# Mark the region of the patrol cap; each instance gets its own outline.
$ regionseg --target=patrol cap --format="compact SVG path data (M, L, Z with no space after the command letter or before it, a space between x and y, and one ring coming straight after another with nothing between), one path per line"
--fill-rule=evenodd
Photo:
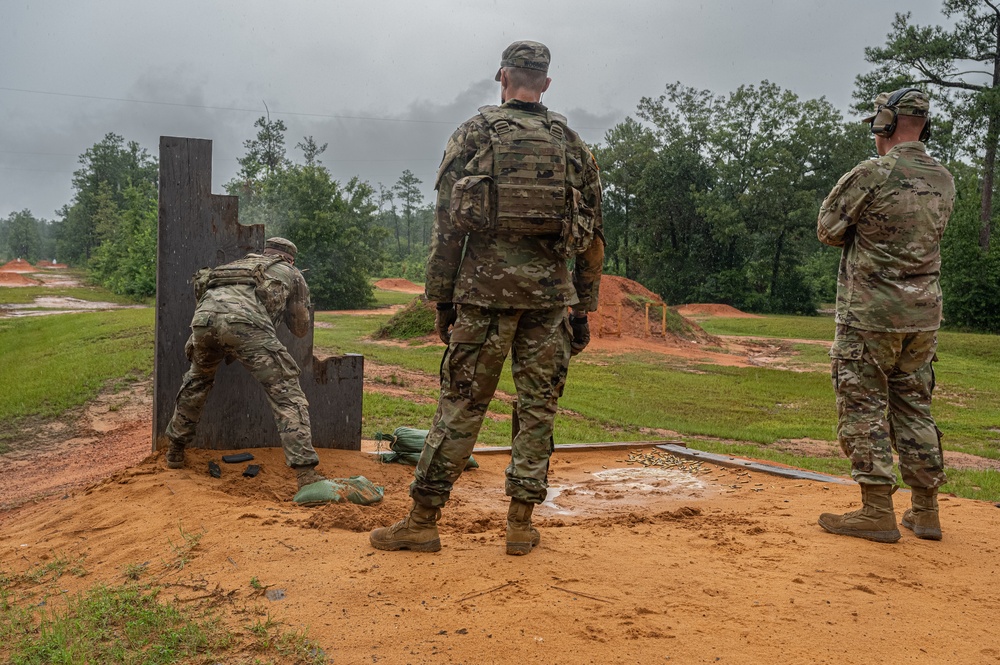
M927 117L929 113L929 99L926 94L917 90L912 90L907 92L898 100L894 106L898 115L904 115L922 117ZM878 114L880 107L887 107L893 92L881 92L874 101L874 112L862 119L863 123L870 124Z
M265 242L265 250L269 249L278 251L289 256L287 257L294 259L297 254L297 246L289 240L281 237L270 237Z
M500 71L505 67L532 69L547 73L551 58L549 49L543 44L533 41L515 41L503 51L500 66L494 80L500 81Z

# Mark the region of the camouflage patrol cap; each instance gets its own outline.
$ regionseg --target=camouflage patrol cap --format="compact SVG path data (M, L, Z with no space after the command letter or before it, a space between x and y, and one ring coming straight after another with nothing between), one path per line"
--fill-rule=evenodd
M516 41L507 47L503 52L500 65L495 80L500 81L500 71L506 67L524 68L547 72L551 58L549 49L543 44L533 41Z
M903 94L894 106L898 115L904 115L922 117L927 117L929 113L929 99L926 93L913 89ZM887 107L894 92L881 92L874 101L874 112L860 121L867 124L872 122L878 114L880 108Z
M297 254L297 246L289 240L281 237L270 237L265 242L265 251L269 249L278 251L289 256L289 258L294 259Z

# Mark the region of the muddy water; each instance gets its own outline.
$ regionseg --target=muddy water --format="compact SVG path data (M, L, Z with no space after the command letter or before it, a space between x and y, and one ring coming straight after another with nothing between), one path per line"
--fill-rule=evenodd
M145 308L145 305L124 305L106 302L87 301L70 297L38 297L32 303L24 304L11 304L0 307L0 318L13 318L33 316L40 316L71 313L85 311L97 311L117 309L128 309Z
M598 470L590 473L590 478L576 482L557 481L550 483L545 502L541 504L539 514L564 516L599 513L634 506L641 506L660 501L666 498L681 499L702 498L713 491L709 483L693 474L681 470L641 467L630 467Z

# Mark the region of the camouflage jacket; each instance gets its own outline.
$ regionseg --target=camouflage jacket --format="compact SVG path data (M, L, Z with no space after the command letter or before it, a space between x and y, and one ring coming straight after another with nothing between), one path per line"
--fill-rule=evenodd
M484 151L491 151L490 129L483 116L477 114L458 128L449 139L436 181L437 201L431 248L426 268L425 293L430 301L464 303L499 309L542 309L571 305L585 312L597 309L599 286L603 263L604 245L600 214L601 188L597 165L586 145L575 132L566 128L568 166L567 182L583 193L584 204L596 211L598 232L589 249L575 257L572 275L567 260L556 253L554 239L544 236L510 236L458 231L452 223L450 216L451 192L456 180L479 172L474 167L484 159ZM511 100L501 107L513 114L544 114L548 110L541 104Z
M265 281L261 288L266 294L266 302L262 302L254 286L241 284L215 287L207 290L198 303L191 323L191 327L212 325L213 318L222 314L229 323L245 323L273 332L282 319L293 334L298 337L306 336L311 324L311 306L308 287L300 271L282 259L264 271ZM249 258L260 257L263 261L268 259L261 255L249 254Z
M955 187L951 174L927 153L921 142L905 142L895 146L883 157L863 162L841 178L822 204L818 219L817 233L820 242L843 248L839 271L836 310L836 322L864 330L892 332L911 332L938 329L941 321L942 295L939 280L941 262L940 242L954 205Z

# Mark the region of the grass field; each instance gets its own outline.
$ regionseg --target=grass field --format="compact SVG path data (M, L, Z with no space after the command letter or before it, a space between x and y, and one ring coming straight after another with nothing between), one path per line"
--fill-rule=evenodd
M556 443L663 439L655 430L672 430L689 439L689 445L736 454L747 454L822 471L847 473L846 461L836 458L800 458L781 451L774 444L786 439L835 440L834 401L827 371L794 372L760 367L738 368L692 363L674 357L649 353L606 354L590 352L574 360L560 406L568 412L557 416ZM153 309L0 320L0 425L8 426L26 418L51 418L87 402L104 387L126 378L148 376L151 370ZM994 378L1000 370L1000 347L995 336L944 331L940 336L935 412L947 449L1000 459L1000 391ZM413 295L378 291L379 308L362 317L320 312L316 319L330 326L315 329L315 345L324 351L362 353L371 362L437 376L442 352L440 345L378 343L367 339L390 315L380 307L411 301ZM747 335L795 340L831 340L834 322L828 317L770 316L756 319L709 319L701 324L712 334ZM433 417L436 389L412 388L429 404L368 391L364 403L363 435L367 438L403 425L426 428ZM970 496L1000 500L1000 484L994 472L953 472L951 489ZM479 441L490 446L509 443L510 420L487 420ZM798 360L821 368L827 361L824 346L797 342ZM508 367L498 389L511 394L515 392ZM509 415L510 404L494 399L492 411ZM25 289L0 289L0 302L11 292ZM93 299L106 299L106 294L96 290Z
M557 443L649 440L648 429L668 429L698 440L688 440L689 445L713 451L752 456L825 472L848 474L850 465L842 458L802 458L774 448L779 440L805 438L835 442L835 407L828 371L796 372L764 368L738 368L688 363L664 355L633 353L611 355L590 353L573 362L561 406L579 416L557 415ZM1000 423L1000 392L992 379L1000 369L1000 352L994 351L995 336L941 332L935 412L940 426L946 433L945 448L1000 459L1000 432L993 431ZM333 327L316 330L315 345L336 352L361 353L376 362L437 375L442 352L440 346L378 344L366 339L386 318L386 314L355 317L326 314L317 317ZM776 316L757 319L712 319L702 324L710 333L810 340L832 340L832 318ZM386 432L400 425L427 427L433 415L434 406L414 404L404 399L380 396L374 401L369 393L365 407L365 436L372 436L369 425ZM990 500L1000 499L1000 474L990 471L950 471L949 491ZM479 441L485 444L509 443L510 423L488 421ZM804 343L792 345L802 361L827 364L826 348ZM507 393L515 392L508 368L498 387ZM495 400L490 407L499 413L509 413L509 406Z

